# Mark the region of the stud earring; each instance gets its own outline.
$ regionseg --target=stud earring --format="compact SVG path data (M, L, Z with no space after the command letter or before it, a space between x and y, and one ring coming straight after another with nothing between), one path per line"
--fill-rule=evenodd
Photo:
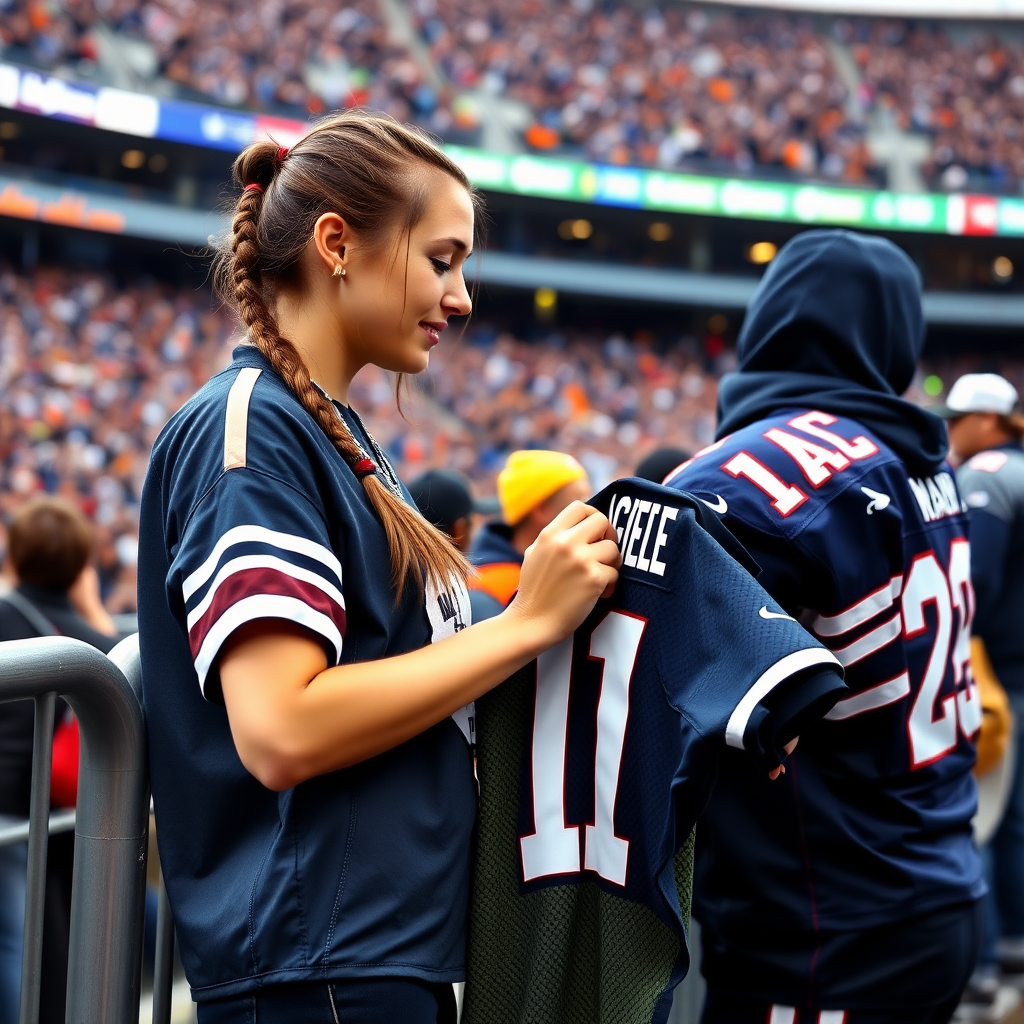
M335 266L332 277L341 277L346 275L346 269L341 265L339 264Z

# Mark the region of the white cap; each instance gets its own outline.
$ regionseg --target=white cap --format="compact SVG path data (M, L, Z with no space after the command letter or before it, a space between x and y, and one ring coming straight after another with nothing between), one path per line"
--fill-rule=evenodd
M1005 416L1013 411L1018 401L1018 393L1011 383L999 375L990 373L974 373L961 376L951 387L945 404L934 410L939 415L948 419L971 413L995 413Z

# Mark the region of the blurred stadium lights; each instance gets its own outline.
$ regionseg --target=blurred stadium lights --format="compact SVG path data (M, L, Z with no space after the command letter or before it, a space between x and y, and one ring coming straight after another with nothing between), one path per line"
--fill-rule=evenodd
M568 240L585 240L590 238L593 232L593 227L592 222L584 218L563 220L558 227L558 233L561 238Z
M775 243L768 241L760 241L751 245L747 253L747 257L750 262L757 265L761 265L769 263L774 258L778 251L778 247Z
M467 279L478 277L481 283L535 291L535 308L541 308L536 300L541 291L556 296L557 292L622 300L732 309L744 309L759 284L754 278L637 266L555 259L488 251L482 257L472 256L466 267ZM1003 328L1024 326L1024 296L965 293L925 292L923 301L926 319L933 324Z
M993 261L992 268L993 275L1000 283L1007 283L1012 280L1014 272L1014 266L1012 261L1006 256L999 256Z

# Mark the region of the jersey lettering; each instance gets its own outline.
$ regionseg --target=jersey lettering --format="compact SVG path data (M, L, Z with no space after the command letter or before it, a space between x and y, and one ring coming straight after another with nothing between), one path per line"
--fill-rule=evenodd
M830 425L838 421L836 417L819 411L813 411L790 420L789 425L809 435L826 441L851 461L858 461L878 453L878 447L868 438L862 435L849 440L825 429L819 424Z
M784 517L788 516L807 500L807 495L798 487L787 484L749 453L743 450L723 465L723 469L735 478L742 476L751 482L772 499L772 506Z
M807 480L816 488L831 479L833 474L830 470L840 471L850 466L850 460L840 452L830 450L778 428L773 428L765 432L763 436L788 453L794 460Z
M668 540L665 523L677 520L679 508L641 500L634 504L628 495L612 496L609 519L615 531L624 562L627 566L664 577L667 565L658 557ZM626 527L618 526L622 513L627 513ZM639 539L639 549L636 543Z
M524 881L580 871L579 827L565 822L565 773L573 636L538 657L534 725L531 756L534 833L520 838ZM597 709L597 736L594 772L595 800L594 823L586 825L583 867L618 885L625 886L629 841L614 832L614 810L629 711L629 689L647 620L621 611L611 611L593 631L590 638L589 657L602 663L601 688Z
M954 480L950 473L943 472L929 478L908 478L908 483L920 510L922 517L926 523L939 519L960 514L962 509Z

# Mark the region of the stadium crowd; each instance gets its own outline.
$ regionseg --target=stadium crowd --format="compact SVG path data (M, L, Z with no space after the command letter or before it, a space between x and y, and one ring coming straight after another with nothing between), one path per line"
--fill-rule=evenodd
M1024 150L1021 146L1021 117L1024 112L1024 41L995 32L957 33L941 25L919 25L898 21L842 22L839 34L853 44L853 54L861 72L864 104L888 108L903 129L930 135L934 139L929 168L934 185L956 191L969 186L1018 190L1024 175Z
M72 0L56 9L28 0L8 0L0 5L0 39L13 59L24 57L49 66L78 61L94 62L98 56L97 26L150 44L158 74L192 94L224 104L282 112L301 117L340 107L369 106L444 134L454 123L446 98L438 96L406 49L389 38L377 0L289 0L252 4L237 0L198 3L193 0Z
M7 522L28 497L47 491L74 499L95 523L102 593L111 612L134 609L138 502L150 447L168 417L228 358L237 326L206 294L148 283L116 287L108 276L46 268L27 276L7 269L0 273L0 520ZM457 468L470 478L479 497L493 495L496 477L510 450L549 447L573 453L586 468L595 488L631 471L648 451L668 445L694 451L713 440L717 377L732 367L733 353L718 336L677 338L664 345L642 331L632 338L550 330L528 340L484 322L472 321L461 338L454 334L438 349L426 378L403 385L398 412L393 379L369 366L355 380L351 399L406 481L433 467ZM928 369L948 380L977 367L977 359L964 355L932 362ZM1024 389L1024 365L1009 357L986 364ZM911 397L928 401L917 387Z
M44 491L74 498L95 523L102 592L111 612L134 609L138 503L150 447L168 417L228 358L236 325L205 294L147 283L116 287L106 276L48 268L26 276L7 269L0 274L0 520L7 521L27 498ZM369 366L353 385L353 403L407 480L433 466L453 466L468 474L481 495L493 494L495 477L509 451L521 447L562 447L582 460L596 486L629 471L646 450L669 443L692 449L710 441L714 429L715 375L728 367L729 354L713 336L708 347L686 338L660 350L651 339L550 334L538 345L480 323L473 323L463 338L445 339L428 381L407 385L401 401L406 420L397 412L393 382Z
M749 171L757 166L857 180L864 177L867 161L862 127L850 121L843 109L847 91L835 69L825 41L807 20L781 14L737 12L710 16L700 8L675 6L642 10L628 4L596 4L589 0L549 0L504 6L483 0L413 0L418 23L436 61L456 85L502 92L529 105L537 119L526 135L535 146L549 149L568 141L596 160L672 167L700 160L723 169Z
M368 106L423 125L443 136L477 129L476 104L461 98L478 89L525 103L531 120L524 141L539 150L577 151L599 161L733 172L776 172L857 181L882 179L864 138L870 112L890 110L900 128L929 137L932 150L924 169L931 186L955 190L973 187L1017 191L1024 174L1018 128L1024 111L1024 40L977 26L892 19L840 19L827 28L804 17L774 12L712 9L690 4L640 7L617 0L536 0L512 5L485 0L408 0L410 14L447 86L435 87L410 49L391 37L378 0L287 0L248 5L238 0L151 0L72 0L57 7L28 0L0 0L0 43L7 58L54 66L98 58L97 26L149 43L157 74L192 94L226 104L303 115L345 106ZM861 81L852 98L829 47L848 47Z

